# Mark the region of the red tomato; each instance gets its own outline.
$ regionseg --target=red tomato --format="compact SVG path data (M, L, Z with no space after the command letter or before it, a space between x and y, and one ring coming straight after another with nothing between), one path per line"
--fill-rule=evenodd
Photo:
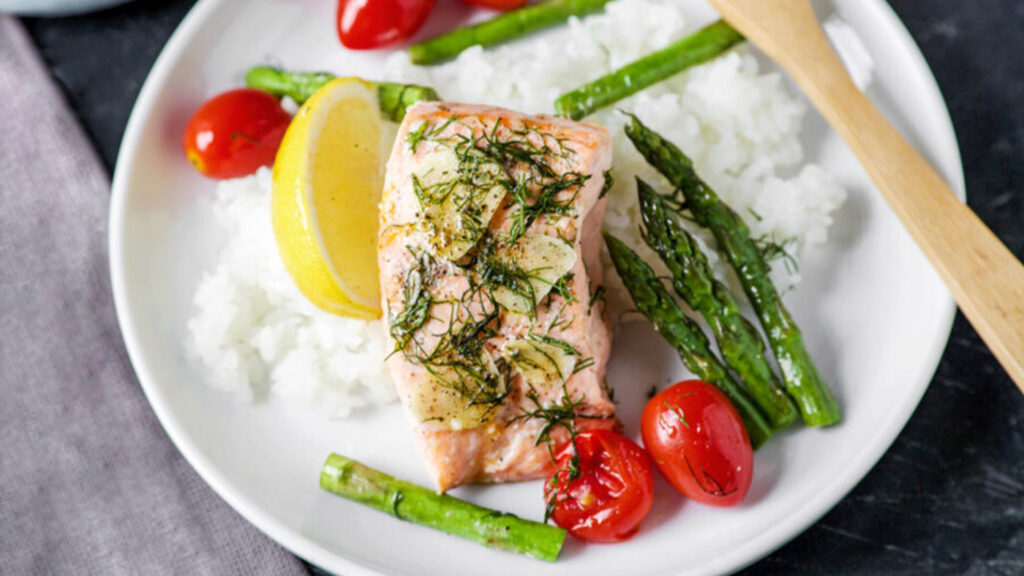
M468 4L496 10L510 10L519 8L527 4L529 0L463 0L463 2Z
M558 468L545 484L545 501L555 504L550 514L555 523L581 539L597 542L611 542L625 540L635 534L640 523L650 510L653 498L653 471L648 456L641 447L619 434L608 430L594 430L578 434L576 440L579 476L572 480L569 469L573 455L572 443L559 452L557 460Z
M689 498L702 503L723 507L733 506L743 500L750 487L753 469L753 455L750 441L739 414L725 395L711 384L697 379L678 383L654 396L647 404L643 412L641 426L644 443L659 470L672 485Z
M239 177L251 174L260 167L272 165L281 140L290 122L290 115L282 109L277 99L265 92L253 89L235 89L221 94L207 101L193 114L186 127L183 137L184 150L188 159L199 172L211 178L222 179Z
M410 37L419 29L433 8L436 0L339 0L337 14L337 29L340 41L346 47L352 49L371 49L381 47Z

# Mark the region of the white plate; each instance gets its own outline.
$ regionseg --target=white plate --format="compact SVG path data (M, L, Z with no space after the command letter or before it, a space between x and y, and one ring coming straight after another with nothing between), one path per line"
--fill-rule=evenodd
M348 576L376 573L470 575L496 572L565 575L699 573L729 572L760 558L809 526L845 495L879 459L907 421L932 377L950 330L954 307L948 292L881 199L847 149L816 115L809 118L805 144L811 158L837 175L850 192L825 250L803 263L804 284L787 298L826 379L834 386L845 413L843 425L827 430L793 430L758 452L754 485L749 499L737 509L719 510L686 503L660 483L655 508L638 536L626 544L586 546L572 541L554 566L487 549L407 523L319 491L318 470L328 452L337 451L404 478L427 483L398 408L393 406L337 423L315 421L274 402L253 406L241 405L202 384L202 374L185 360L182 343L195 282L214 251L214 225L196 209L196 198L211 194L213 185L193 173L180 152L180 135L188 115L204 98L240 83L248 66L269 60L299 69L326 69L371 77L381 54L347 54L336 45L328 2L308 0L203 0L194 8L163 51L141 93L125 134L114 182L110 246L114 295L127 347L146 394L169 435L198 472L235 509L276 540L313 563ZM956 142L944 103L921 55L890 9L881 0L837 0L820 6L825 13L834 10L860 34L878 65L870 95L962 194L963 178ZM616 386L627 430L634 432L646 388L683 374L678 360L645 324L634 324L618 335L609 378ZM543 514L539 484L459 489L458 496L534 519Z
M0 0L0 13L9 13L27 16L61 16L79 14L111 7L120 4L125 3L130 0Z

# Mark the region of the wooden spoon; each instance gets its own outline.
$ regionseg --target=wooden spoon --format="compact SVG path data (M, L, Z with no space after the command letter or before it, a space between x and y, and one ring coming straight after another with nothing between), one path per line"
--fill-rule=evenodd
M940 176L899 134L852 81L828 42L807 0L710 0L725 20L782 66L797 82L819 110L853 150L888 203L950 289L958 305L1013 380L1024 392L1024 267L1005 246L968 207L961 203Z

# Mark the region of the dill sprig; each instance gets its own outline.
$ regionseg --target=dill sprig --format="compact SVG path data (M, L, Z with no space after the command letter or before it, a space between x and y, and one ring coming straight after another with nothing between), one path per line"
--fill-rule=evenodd
M581 353L572 345L565 341L546 334L529 333L528 339L548 344L557 348L566 354L572 356L580 357Z
M417 257L415 265L405 272L403 283L403 308L399 314L392 316L389 304L389 332L395 343L395 351L403 351L407 350L414 334L428 319L432 298L428 290L428 285L434 274L434 262L432 257L422 250L417 256L413 248L408 249Z
M575 374L593 366L596 362L593 357L588 357L582 359L575 364L572 374Z
M406 142L409 147L411 153L415 153L420 143L424 141L435 139L446 130L450 125L457 123L462 124L461 120L462 116L452 115L443 122L432 125L429 121L424 121L415 129L407 133L406 138Z
M711 496L724 498L729 496L736 492L738 488L733 488L732 490L726 491L720 482L717 481L706 469L701 466L699 467L700 475L690 461L688 457L684 454L684 460L691 474L697 481L697 485L702 491Z
M603 173L604 179L601 191L599 195L599 199L605 197L614 185L614 180L611 168Z
M542 421L542 426L537 435L534 445L538 446L545 445L552 460L556 459L554 441L551 434L560 428L569 433L571 441L575 446L575 438L578 432L575 423L577 417L586 417L578 412L578 408L584 405L584 396L573 399L568 391L567 387L563 382L562 387L562 396L558 402L545 406L541 402L537 390L531 387L524 396L535 406L531 411L521 407L521 413L513 418L511 422L534 419Z
M591 292L590 297L588 304L588 310L587 314L590 315L593 313L593 309L596 304L597 303L605 299L606 292L606 288L603 284L598 286Z
M799 271L798 263L792 252L796 242L796 238L788 238L780 241L771 236L767 236L754 239L754 244L761 253L766 263L770 263L777 260L782 260L787 273L791 275Z
M565 274L554 283L551 285L551 289L548 297L551 298L558 295L568 303L574 303L578 301L571 288L575 276L576 275L570 272Z
M591 175L570 172L544 183L536 191L530 190L534 187L520 182L510 191L509 207L515 206L516 210L511 216L512 222L508 233L509 239L513 242L524 235L539 217L546 215L558 217L569 214L574 210L579 191ZM563 191L572 190L571 195L567 197L560 197Z

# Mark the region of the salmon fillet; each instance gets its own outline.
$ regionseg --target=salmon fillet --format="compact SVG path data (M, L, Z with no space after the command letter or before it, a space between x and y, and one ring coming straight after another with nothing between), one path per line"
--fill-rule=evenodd
M378 250L382 297L393 353L387 360L422 458L439 492L470 482L507 482L545 477L554 467L549 450L569 440L568 424L579 430L618 427L604 377L611 338L601 298L600 231L612 154L610 136L602 126L543 116L529 116L499 108L439 102L421 102L407 110L389 160L381 205Z

